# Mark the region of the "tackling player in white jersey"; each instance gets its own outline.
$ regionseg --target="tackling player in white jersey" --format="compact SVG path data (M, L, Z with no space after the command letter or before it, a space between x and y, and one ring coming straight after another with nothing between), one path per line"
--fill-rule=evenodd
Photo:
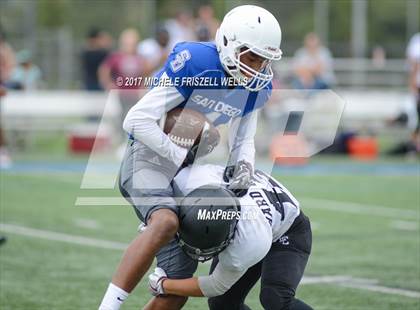
M279 309L308 310L312 308L293 296L302 277L311 249L312 238L309 220L300 209L299 203L285 187L262 171L256 171L251 186L244 197L237 197L231 194L222 180L223 168L219 166L205 165L182 170L175 179L176 185L186 198L181 201L179 242L186 254L193 260L204 261L218 255L213 261L210 275L177 280L168 278L163 268L156 268L155 272L149 276L149 283L153 294L158 296L168 294L187 296L208 296L210 309L219 310L249 309L244 303L247 294L261 276L260 301L265 309Z

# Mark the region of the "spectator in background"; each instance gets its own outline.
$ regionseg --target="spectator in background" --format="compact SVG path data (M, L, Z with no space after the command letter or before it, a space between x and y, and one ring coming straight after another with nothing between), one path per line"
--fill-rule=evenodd
M10 45L6 42L6 38L0 27L0 84L4 84L7 80L8 81L14 68L16 64L16 61L14 52Z
M331 87L334 81L333 64L333 60L330 51L322 45L318 36L314 33L310 33L305 36L304 42L304 46L295 53L293 61L293 67L294 79L292 83L293 87L297 89L325 89Z
M9 154L3 150L3 146L4 140L3 134L1 126L1 119L0 122L0 170L5 168L9 168L11 165L11 160ZM0 84L0 98L5 96L6 94L6 88ZM2 235L0 235L0 245L4 244L7 240L6 236ZM1 107L0 105L0 109L1 111Z
M96 28L92 28L89 32L87 38L86 45L82 51L81 55L82 71L83 77L84 89L91 91L96 91L103 90L99 82L98 77L98 69L101 63L102 63L109 53L112 45L112 39L108 41L108 34Z
M400 124L404 125L408 125L413 118L416 122L414 124L410 139L397 144L397 145L387 151L387 154L392 155L415 154L420 152L420 33L416 33L410 40L406 52L406 54L409 66L409 88L412 94L413 100L415 105L415 109L408 109L393 119L388 121L388 125L396 125Z
M166 21L165 26L169 33L169 39L170 37L168 47L170 51L177 43L185 41L192 41L196 40L194 29L194 19L189 11L181 10L176 15L175 19L170 19Z
M6 94L5 81L9 79L15 65L15 57L14 52L10 45L6 41L5 36L1 28L0 31L0 169L10 168L12 161L6 146L6 140L3 131L2 127L1 110L2 99ZM6 240L0 236L0 243Z
M32 62L32 55L30 51L26 50L22 50L17 53L16 57L17 65L12 72L9 79L6 84L9 88L19 90L34 90L39 88L41 81L42 76L40 68Z
M416 102L417 118L417 126L412 135L412 142L415 149L417 153L420 152L420 33L416 33L411 39L408 45L407 50L407 57L409 64L410 68L409 79L409 85Z
M220 24L220 21L214 17L214 12L213 8L209 5L204 5L199 7L198 12L198 16L196 22L197 26L196 31L198 35L198 39L201 41L213 41ZM201 34L201 38L205 38L204 33L207 37L207 40L199 39Z
M213 41L214 39L215 38L211 38L211 35L209 30L207 27L207 26L201 24L200 26L199 24L196 30L196 36L198 41L205 42Z
M375 46L372 51L372 57L371 55L372 65L377 69L382 69L385 67L386 63L386 54L385 49L381 46Z
M163 65L166 60L169 53L168 47L169 39L169 33L167 29L163 25L159 25L156 30L155 37L146 39L140 42L137 49L138 54L142 56L150 65L152 70L155 71L159 69Z
M128 111L139 99L140 94L139 89L143 87L138 78L147 76L151 73L150 66L144 58L137 54L137 48L140 38L137 30L129 28L123 31L119 37L119 47L118 51L111 53L104 61L99 68L98 74L100 82L103 88L107 90L117 89L118 91L121 108L121 125Z

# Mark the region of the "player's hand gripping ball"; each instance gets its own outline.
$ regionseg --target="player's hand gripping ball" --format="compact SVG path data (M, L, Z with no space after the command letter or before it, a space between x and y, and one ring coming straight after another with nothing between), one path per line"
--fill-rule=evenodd
M218 131L208 119L201 113L191 109L183 108L175 108L167 113L167 115L163 131L166 133L172 142L180 146L189 150L184 166L186 166L192 163L196 157L201 157L210 153L218 144L220 140L220 135Z

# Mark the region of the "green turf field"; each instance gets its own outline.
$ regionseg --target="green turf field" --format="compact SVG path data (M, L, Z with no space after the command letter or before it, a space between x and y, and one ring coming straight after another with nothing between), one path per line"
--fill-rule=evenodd
M313 252L305 275L308 280L299 287L296 295L317 309L420 309L420 240L419 221L420 187L419 175L377 175L368 173L346 175L330 174L326 170L324 174L304 175L286 174L279 178L295 195L301 202L304 212L309 215L313 224ZM0 187L1 222L0 233L8 237L8 242L0 247L0 309L96 309L122 253L121 248L136 234L137 220L132 210L128 207L74 206L77 196L119 195L116 191L83 191L79 189L82 174L77 172L57 173L30 173L23 171L6 172L1 172ZM123 309L140 309L150 297L144 279L124 305ZM191 298L184 309L207 309L205 299ZM246 301L252 309L260 309L257 285ZM199 274L205 274L209 265L200 265ZM112 242L98 242L87 238L94 238Z

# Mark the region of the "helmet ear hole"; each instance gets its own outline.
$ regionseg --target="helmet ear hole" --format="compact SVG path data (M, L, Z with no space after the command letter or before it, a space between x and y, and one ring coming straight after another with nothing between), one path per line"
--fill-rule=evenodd
M226 39L226 36L223 36L223 42L226 47L228 43L227 37Z

